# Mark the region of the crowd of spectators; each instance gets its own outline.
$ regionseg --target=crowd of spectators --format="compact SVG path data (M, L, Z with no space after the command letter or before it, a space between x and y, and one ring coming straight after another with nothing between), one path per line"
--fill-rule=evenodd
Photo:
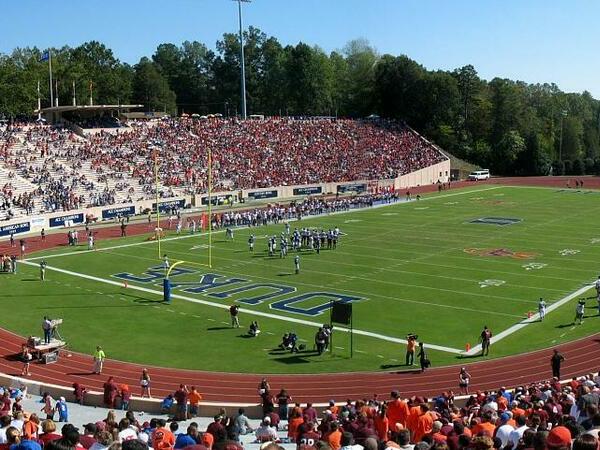
M150 448L165 450L187 448L191 450L240 450L241 435L253 435L256 443L295 443L299 450L547 450L598 450L600 428L600 376L590 374L561 385L557 378L508 390L502 387L496 391L476 392L459 406L451 390L431 399L420 397L404 398L395 390L386 401L376 397L348 401L341 404L331 400L328 406L319 410L310 403L304 404L294 403L290 394L284 389L273 392L265 378L258 387L264 417L258 427L253 427L242 407L232 416L222 409L204 431L193 421L184 432L179 430L179 421L191 419L198 410L191 408L192 392L182 385L170 397L175 399L175 415L167 428L167 421L154 419L141 424L132 411L127 411L125 418L118 421L113 410L109 411L107 417L86 425L81 433L71 425L64 425L59 435L55 421L67 421L59 406L63 399L54 404L46 393L39 413L23 411L21 403L23 392L5 389L0 396L0 450L35 450L33 446L13 447L9 445L27 441L36 442L53 450L58 448L48 445L53 440L63 440L61 450L77 448L100 450L112 445L111 450L126 449L126 441L137 441L135 450ZM271 444L270 450L282 447ZM201 396L196 395L196 406Z
M7 210L17 206L31 212L37 201L42 211L68 210L88 206L99 206L151 198L156 195L155 173L155 158L159 163L160 197L173 197L181 193L193 194L204 193L208 190L208 150L211 149L213 190L221 191L328 182L387 179L394 178L445 160L438 149L402 123L394 121L362 121L339 119L306 119L302 120L278 118L242 121L235 119L212 118L207 120L182 118L150 122L134 122L126 129L91 134L84 140L67 129L40 124L32 125L17 124L0 130L0 164L12 173L26 179L38 187L30 192L11 195L10 183L6 183L0 196L0 207ZM82 171L84 163L94 173L94 179ZM109 188L108 180L115 181Z

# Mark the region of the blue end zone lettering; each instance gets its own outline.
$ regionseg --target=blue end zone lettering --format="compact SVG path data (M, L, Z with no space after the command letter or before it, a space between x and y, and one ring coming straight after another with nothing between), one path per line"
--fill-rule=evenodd
M200 282L191 282L171 283L171 287L174 288L184 286L188 286L180 290L189 293L202 293L207 290L212 288L216 288L232 284L246 282L250 280L238 278L224 279L221 282L216 279L224 278L222 275L211 273L201 275Z
M137 276L130 273L125 272L112 275L113 277L129 281L143 283L151 283L157 280L164 278L165 274L164 266L156 266L150 268L143 273L148 275L146 276ZM195 270L176 267L171 272L170 276L176 276L178 275L195 273Z
M214 293L208 294L209 296L222 299L228 298L235 294L242 292L249 291L261 288L271 288L276 291L269 293L253 297L237 299L237 302L253 305L259 304L266 300L283 295L295 292L295 288L287 286L267 283L260 283L258 284L253 284L236 288L231 290L218 293Z
M331 308L331 301L337 301L343 303L348 303L361 300L364 298L332 293L320 292L315 292L281 300L271 304L269 308L285 312L312 316L316 316ZM312 298L324 298L328 300L326 302L308 309L304 309L299 306L290 306Z

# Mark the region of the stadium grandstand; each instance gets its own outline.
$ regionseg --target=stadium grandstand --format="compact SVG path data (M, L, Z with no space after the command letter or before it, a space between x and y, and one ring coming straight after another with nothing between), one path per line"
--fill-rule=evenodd
M212 118L201 120L190 118L121 122L112 116L77 119L71 116L72 122L65 119L56 125L36 124L12 124L0 128L0 170L3 176L1 209L2 219L7 220L29 215L138 202L156 197L154 174L155 154L159 157L160 198L170 198L207 193L207 150L211 149L214 167L213 191L228 191L324 183L395 179L444 162L448 159L433 145L407 126L395 121L375 120L295 119L273 118L244 121L234 119ZM441 172L428 178L428 183L448 180L448 167ZM81 129L85 126L103 126L99 132L77 132L71 124Z

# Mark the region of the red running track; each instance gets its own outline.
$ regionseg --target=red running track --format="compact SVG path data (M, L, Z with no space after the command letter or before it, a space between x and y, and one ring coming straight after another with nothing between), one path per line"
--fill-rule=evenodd
M425 373L396 371L307 375L269 375L268 379L273 389L284 387L293 395L296 401L326 402L330 399L340 400L367 397L375 393L385 399L392 390L399 389L404 396L418 395L431 397L449 389L457 391L458 367L429 368ZM239 374L195 371L148 366L152 379L152 390L154 397L161 398L175 390L180 383L196 386L203 394L206 402L258 403L257 389L262 375ZM74 352L69 358L64 352L58 362L51 365L31 364L32 380L66 386L78 382L92 390L102 391L102 385L108 376L114 376L118 383L126 383L133 387L136 396L142 365L110 360L106 361L102 375L91 374L92 357ZM532 382L546 380L551 376L550 363L551 350L547 349L520 355L465 364L472 376L472 390L496 389L501 386L511 387ZM600 334L568 343L558 347L567 358L561 374L563 379L598 370L600 366ZM24 338L0 329L0 372L19 377L23 365L15 357L20 351ZM536 185L566 187L566 181L573 177L493 179L483 184ZM29 252L66 244L65 234L48 235L44 243L39 237L27 238ZM99 239L114 238L120 235L119 227L97 228ZM148 224L130 224L127 230L130 235L150 232ZM585 187L600 188L600 178L585 177ZM424 186L411 191L424 192L438 189L434 186ZM0 243L0 253L10 252L9 243ZM456 183L462 187L470 183Z

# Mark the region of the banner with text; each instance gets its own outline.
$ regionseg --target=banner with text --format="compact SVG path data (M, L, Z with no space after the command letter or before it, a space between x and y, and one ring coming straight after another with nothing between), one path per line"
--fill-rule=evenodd
M72 224L83 223L84 219L84 213L80 213L78 214L74 214L61 216L53 217L49 219L49 225L51 228L55 227L59 227L63 226L68 222Z
M132 206L119 207L108 209L102 211L102 219L109 219L114 218L120 216L131 216L135 215L135 205L130 205Z
M29 232L31 228L30 226L30 222L19 223L15 224L0 226L0 236L8 236L12 234L22 233Z
M159 211L162 213L169 212L174 209L176 210L185 208L185 199L179 199L177 200L173 200L169 201L159 202ZM156 203L152 203L152 210L156 212Z
M260 191L248 192L248 197L255 200L260 199L276 198L278 195L278 191L276 190L270 190L266 191Z
M293 196L310 195L321 194L322 192L322 187L320 186L314 186L310 187L303 187L293 188Z

